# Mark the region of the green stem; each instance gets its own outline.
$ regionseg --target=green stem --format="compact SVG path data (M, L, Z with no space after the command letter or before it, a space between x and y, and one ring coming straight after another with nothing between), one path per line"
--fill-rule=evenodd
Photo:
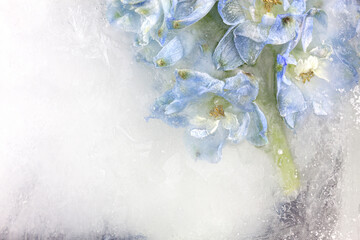
M266 48L261 55L262 55L255 67L261 74L265 81L260 83L260 90L257 102L267 117L268 125L268 131L267 135L269 140L269 149L274 159L274 161L281 179L281 184L284 190L285 194L290 195L297 191L300 187L300 181L298 172L292 156L291 150L286 137L286 126L277 109L276 96L276 74L275 70L276 62L276 50L272 48ZM274 65L272 70L261 66L270 66Z
M298 172L292 157L291 151L286 138L283 120L278 116L271 121L269 125L268 132L268 136L271 148L275 163L278 169L281 176L282 184L285 194L291 194L295 192L299 189L300 185L300 181Z

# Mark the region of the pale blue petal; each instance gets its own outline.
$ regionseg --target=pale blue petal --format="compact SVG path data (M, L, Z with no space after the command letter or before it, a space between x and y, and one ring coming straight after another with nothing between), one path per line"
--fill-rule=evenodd
M228 25L236 25L246 20L246 16L244 11L248 11L245 6L244 6L246 2L241 0L220 0L218 4L218 11L223 20L224 23Z
M158 29L156 38L155 38L160 44L162 46L164 45L167 39L167 36L169 31L167 27L166 21L166 17L168 16L170 9L171 4L170 0L161 0L161 4L163 13L162 19L163 17L162 23L159 29Z
M117 1L113 1L108 5L106 14L107 20L108 20L110 24L114 25L125 31L132 32L137 32L141 25L140 18L140 16L127 8L127 6Z
M183 58L184 54L184 50L181 42L179 38L177 37L176 37L169 42L169 43L164 46L154 59L154 63L156 67L166 67L171 66L178 62L179 60Z
M293 83L290 83L290 85L283 83L278 77L277 86L277 104L279 112L282 117L287 118L288 118L289 115L292 119L295 115L296 117L295 113L300 113L304 111L307 107L304 97L302 93L298 87ZM289 127L294 127L292 124L288 123Z
M290 12L294 14L301 14L305 12L306 8L306 4L305 0L293 0L293 1L290 7Z
M181 111L186 107L187 103L187 101L185 101L182 99L174 99L171 103L166 106L164 110L166 110L163 112L167 115L169 115L180 112Z
M296 16L297 24L297 25L295 29L295 37L287 43L287 46L284 54L282 55L287 56L288 56L293 49L297 46L301 39L303 30L304 29L304 25L306 17L306 15Z
M317 10L313 13L313 17L325 28L327 28L328 24L328 17L325 11L319 9L315 9Z
M243 110L253 110L252 102L256 99L259 90L257 82L253 79L240 71L236 76L229 78L225 79L225 83L224 90L223 97L235 106Z
M255 64L257 59L262 51L266 44L263 42L259 43L252 40L246 37L240 36L235 36L235 44L237 49L240 56L247 64L251 65Z
M136 60L138 61L142 61L148 63L152 65L154 57L156 56L161 49L161 47L157 41L150 41L148 45L139 47L135 50L137 50L136 55Z
M287 58L287 64L296 65L297 65L297 60L293 57L295 56L289 55Z
M301 38L302 43L303 51L306 52L308 47L312 40L313 22L313 18L311 17L307 17L304 24L304 29L302 35L302 40Z
M287 11L289 9L290 5L288 0L283 0L283 7L284 11Z
M162 11L161 4L157 1L149 1L140 6L135 9L135 12L142 16L143 19L142 22L138 36L137 43L141 46L147 45L149 42L151 37L155 38L160 27L161 23Z
M292 82L288 80L285 75L288 63L292 62L293 60L292 58L289 62L289 60L283 56L279 54L277 56L277 67L282 69L278 70L278 71L276 75L278 83L280 81L288 85L292 84L290 83Z
M152 118L155 118L160 119L169 125L173 127L183 127L188 126L188 119L184 116L183 116L176 114L166 114L166 109L170 103L171 104L175 99L175 96L171 90L169 91L168 91L162 96L157 99L156 100L152 108L152 111L149 117L145 119L148 120Z
M217 69L220 70L229 71L227 70L232 70L244 64L244 62L241 58L237 50L235 45L233 32L234 28L235 27L231 27L226 33L217 46L214 52L213 56L213 60Z
M211 163L216 163L220 161L222 157L222 149L226 141L228 131L219 129L215 133L204 138L197 138L190 136L192 135L187 135L186 143L188 148L190 152L193 157L199 160L203 160L207 161Z
M212 8L216 1L217 0L195 0L191 1L187 0L173 0L172 6L170 11L170 15L167 19L167 25L169 29L180 29L188 26L193 24L198 21L206 15Z
M247 21L238 25L234 31L234 35L237 36L241 36L246 37L256 42L264 42L267 38L269 31L269 27L265 25L261 24L258 24L251 21Z
M262 50L266 44L265 42L268 32L268 27L248 21L238 25L238 26L234 31L234 36L235 36L234 40L236 48L241 58L246 63L251 65L255 63Z
M295 121L297 116L307 108L304 96L298 87L293 83L285 76L287 65L286 58L280 55L278 55L277 59L277 63L282 66L281 71L277 72L276 76L277 80L277 106L280 114L285 120L289 127L294 128Z
M253 103L253 111L249 112L248 113L250 117L250 121L246 138L249 142L256 146L262 146L267 144L268 140L266 136L267 128L267 121L264 114L263 113L255 103Z
M213 93L219 95L223 89L224 82L213 78L208 75L209 74L204 73L186 70L177 70L175 74L177 80L174 87L156 100L154 106L153 106L151 115L147 118L157 118L161 119L165 122L172 126L177 127L182 127L188 125L188 121L186 115L182 112L187 106L190 102L198 100L200 97L206 93Z
M245 112L246 113L239 113L237 116L237 117L239 121L239 126L236 128L231 128L229 131L228 140L232 142L233 143L238 143L245 138L248 132L249 127L250 123L250 117L249 113Z
M212 77L205 73L188 70L176 70L175 74L176 78L176 84L174 88L174 92L178 98L194 98L210 92L220 95L223 90L224 82L216 79Z
M265 14L262 16L261 23L262 24L265 26L268 26L269 27L273 25L275 23L276 19L274 16L271 16L267 14Z
M295 38L296 34L296 30L299 24L298 23L298 18L295 16L289 14L285 14L283 15L278 15L274 24L271 28L269 32L269 37L268 35L267 43L270 44L278 45L286 43Z
M291 113L285 116L284 118L285 122L289 128L293 129L294 127L295 129L295 123L296 125L297 116L300 114L297 112L295 113Z

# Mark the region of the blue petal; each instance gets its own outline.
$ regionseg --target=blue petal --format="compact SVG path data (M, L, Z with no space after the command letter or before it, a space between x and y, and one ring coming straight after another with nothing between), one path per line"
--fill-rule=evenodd
M247 8L242 5L245 5L246 1L238 0L220 0L218 4L218 11L223 20L224 23L228 25L236 25L246 20L246 16L244 12L244 9L246 12Z
M174 92L178 98L184 98L191 99L202 95L209 92L214 93L220 95L223 90L224 82L216 79L212 77L205 73L188 70L176 70L175 74L176 78L176 84L174 88Z
M293 0L292 5L291 3L290 9L289 11L294 14L301 14L305 12L306 8L306 4L305 0Z
M179 38L175 37L176 38L172 39L169 43L164 46L154 59L154 63L156 67L165 67L174 65L177 62L184 56L184 50L181 42Z
M163 17L162 23L159 29L158 28L156 39L160 44L162 47L165 43L167 38L168 32L169 31L166 24L166 17L169 13L170 9L170 4L171 4L169 0L161 0L162 10L163 10L163 14L162 19Z
M166 108L175 100L175 96L173 92L171 90L169 91L168 91L162 96L157 99L156 100L152 108L152 111L149 117L146 118L146 120L153 118L161 119L162 120L169 125L175 127L184 127L188 125L189 124L187 118L183 116L176 114L167 114L166 112Z
M311 17L307 17L304 24L304 29L302 35L302 40L301 38L302 43L303 51L306 52L308 47L312 40L313 22L313 18Z
M136 56L136 60L139 61L143 61L150 64L153 64L154 55L155 57L161 49L161 46L155 41L150 41L148 45L137 48Z
M217 0L197 0L193 1L181 0L174 0L171 8L170 15L167 20L167 25L169 29L180 29L188 26L198 21L206 15L212 8L216 1Z
M327 28L328 24L328 17L325 11L317 9L316 10L313 14L313 17L325 28Z
M256 98L258 94L259 88L257 83L252 77L245 74L240 71L236 76L229 78L225 79L226 82L224 88L226 90L223 94L223 97L235 106L243 110L252 110L253 108L252 103Z
M282 55L287 56L288 56L292 50L296 47L301 39L305 23L306 15L296 16L297 25L295 29L295 37L287 43L287 46L284 54Z
M297 114L302 112L307 108L305 100L303 95L300 90L296 85L292 83L288 85L278 80L277 85L277 105L281 116L285 118L286 121L289 117L292 118ZM293 129L294 125L288 122L288 125Z
M289 1L288 0L284 0L283 3L283 7L284 11L287 11L290 6Z
M268 140L266 136L267 128L267 121L264 114L263 113L255 103L252 103L253 107L253 111L249 112L250 120L248 131L246 139L251 143L256 146L262 146L267 144Z
M265 42L268 32L268 28L260 24L253 23L248 21L238 25L238 27L234 30L234 34L235 38L234 39L235 45L241 58L248 64L255 64L256 61L262 50L266 44Z
M158 118L162 120L172 126L177 127L183 127L188 125L188 120L185 114L182 114L182 112L187 106L190 102L194 101L204 94L207 93L214 93L219 95L223 91L224 82L213 78L208 75L209 74L187 70L178 70L175 72L176 78L176 82L174 87L156 100L152 110L152 114L147 118Z
M244 64L244 62L237 51L234 40L234 36L233 33L234 27L232 27L226 32L224 36L219 43L216 48L213 55L213 60L217 69L226 71L228 70L232 70Z
M278 71L276 76L277 78L277 106L280 114L285 120L289 127L294 128L296 119L297 116L307 108L305 100L303 95L298 87L289 80L287 78L285 75L287 66L286 58L278 54L277 60L278 64L283 67Z
M140 27L140 16L129 9L128 10L127 6L117 1L113 1L108 5L106 15L107 19L109 23L117 26L122 29L126 31L133 32L137 32Z
M298 17L294 16L290 14L285 14L283 15L278 15L273 26L271 27L267 41L268 44L280 45L286 43L295 38L296 34L296 30L298 27Z
M223 130L218 130L213 134L201 139L192 137L193 136L188 135L186 141L189 150L193 157L200 160L205 160L211 163L216 163L220 161L222 157L222 149L226 141L227 135L227 131Z
M287 114L284 118L285 122L286 123L288 127L293 129L294 128L296 123L297 117L300 114L297 112L295 113L291 113Z
M245 112L246 113L238 113L237 116L239 123L238 127L236 128L229 129L229 134L227 139L233 143L238 143L245 138L248 132L250 123L250 117L249 113Z
M147 45L150 41L150 37L155 38L157 34L159 27L161 23L162 12L162 8L161 4L157 1L149 1L138 7L135 10L135 12L142 16L143 19L142 22L138 36L137 43L141 46Z

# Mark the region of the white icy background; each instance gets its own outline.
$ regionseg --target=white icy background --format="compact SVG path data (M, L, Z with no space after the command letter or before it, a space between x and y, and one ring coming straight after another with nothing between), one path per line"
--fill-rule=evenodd
M131 48L132 38L110 28L103 17L104 5L98 0L10 1L0 0L0 238L14 239L39 236L54 238L100 238L106 235L122 237L135 236L145 236L149 239L234 239L260 234L264 231L281 195L272 161L265 153L245 143L235 146L229 146L224 149L223 161L216 165L190 159L183 144L182 130L170 128L160 121L153 120L148 123L143 119L149 112L150 104L159 94L155 72L135 62ZM339 204L340 218L337 228L342 239L359 239L360 165L360 131L352 125L358 117L352 107L348 107L345 111L345 121L350 122L342 134L353 133L348 135L349 149L341 180L342 200ZM360 106L360 93L355 92L351 98L354 106ZM308 148L304 139L298 148L306 152ZM308 163L299 160L299 165Z

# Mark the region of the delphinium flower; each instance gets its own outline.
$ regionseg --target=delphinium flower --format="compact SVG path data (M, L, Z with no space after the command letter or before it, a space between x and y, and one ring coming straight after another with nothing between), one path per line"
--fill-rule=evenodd
M222 149L224 145L227 141L237 143L244 139L257 146L264 146L267 142L267 138L265 134L267 130L267 123L264 115L254 101L258 93L258 87L257 82L253 75L243 72L239 72L235 76L221 80L216 79L205 73L187 70L178 70L175 72L176 78L176 82L174 87L156 100L150 118L159 118L171 126L176 127L186 127L187 139L190 149L194 157L200 159L204 159L211 162L217 162L221 159Z
M278 107L280 114L290 128L294 128L297 120L301 116L306 112L312 111L316 115L324 116L332 113L332 109L340 93L350 89L356 85L359 79L360 61L355 49L349 44L349 40L353 38L355 33L354 29L345 30L346 28L342 25L343 35L328 36L332 34L317 32L313 27L312 13L306 20L311 19L311 27L304 27L297 38L292 41L291 46L284 53L277 56L277 97ZM310 32L315 31L314 39L309 37L304 48L304 40L302 43L303 48L296 46L301 35L312 36ZM327 25L323 16L320 20L321 25ZM311 50L306 51L309 45ZM350 22L346 21L347 25Z
M217 163L221 158L223 146L228 142L237 143L244 139L256 146L262 146L268 143L281 176L285 193L293 193L299 189L300 183L289 145L286 137L284 120L288 127L293 128L300 117L311 111L318 116L330 115L340 93L352 88L358 82L360 67L360 4L354 0L335 0L329 8L329 2L322 0L218 0L217 8L213 8L217 0L115 0L110 3L108 10L108 18L110 22L137 34L138 55L144 60L153 64L157 68L169 67L167 73L179 67L199 70L175 70L176 84L155 101L150 118L159 118L171 126L185 128L187 142L194 157ZM262 77L260 82L248 71ZM330 15L324 12L323 7L330 10ZM327 25L332 23L330 33ZM262 87L259 92L259 83ZM328 15L331 19L328 23Z
M122 28L123 30L133 32L137 34L137 38L136 42L139 47L138 54L143 60L154 63L156 67L164 67L173 65L181 59L192 50L194 43L190 46L190 42L193 41L191 35L180 30L189 26L197 22L205 16L212 8L217 0L197 0L193 1L173 0L114 0L109 2L107 17L110 23Z
M266 44L279 45L285 44L294 39L297 33L300 29L304 18L304 13L306 9L306 5L305 0L293 0L291 3L287 0L283 1L277 0L238 0L234 1L224 0L220 0L218 4L218 10L223 20L230 28L219 43L217 48L214 53L214 61L218 69L227 70L231 70L243 64L254 64Z

